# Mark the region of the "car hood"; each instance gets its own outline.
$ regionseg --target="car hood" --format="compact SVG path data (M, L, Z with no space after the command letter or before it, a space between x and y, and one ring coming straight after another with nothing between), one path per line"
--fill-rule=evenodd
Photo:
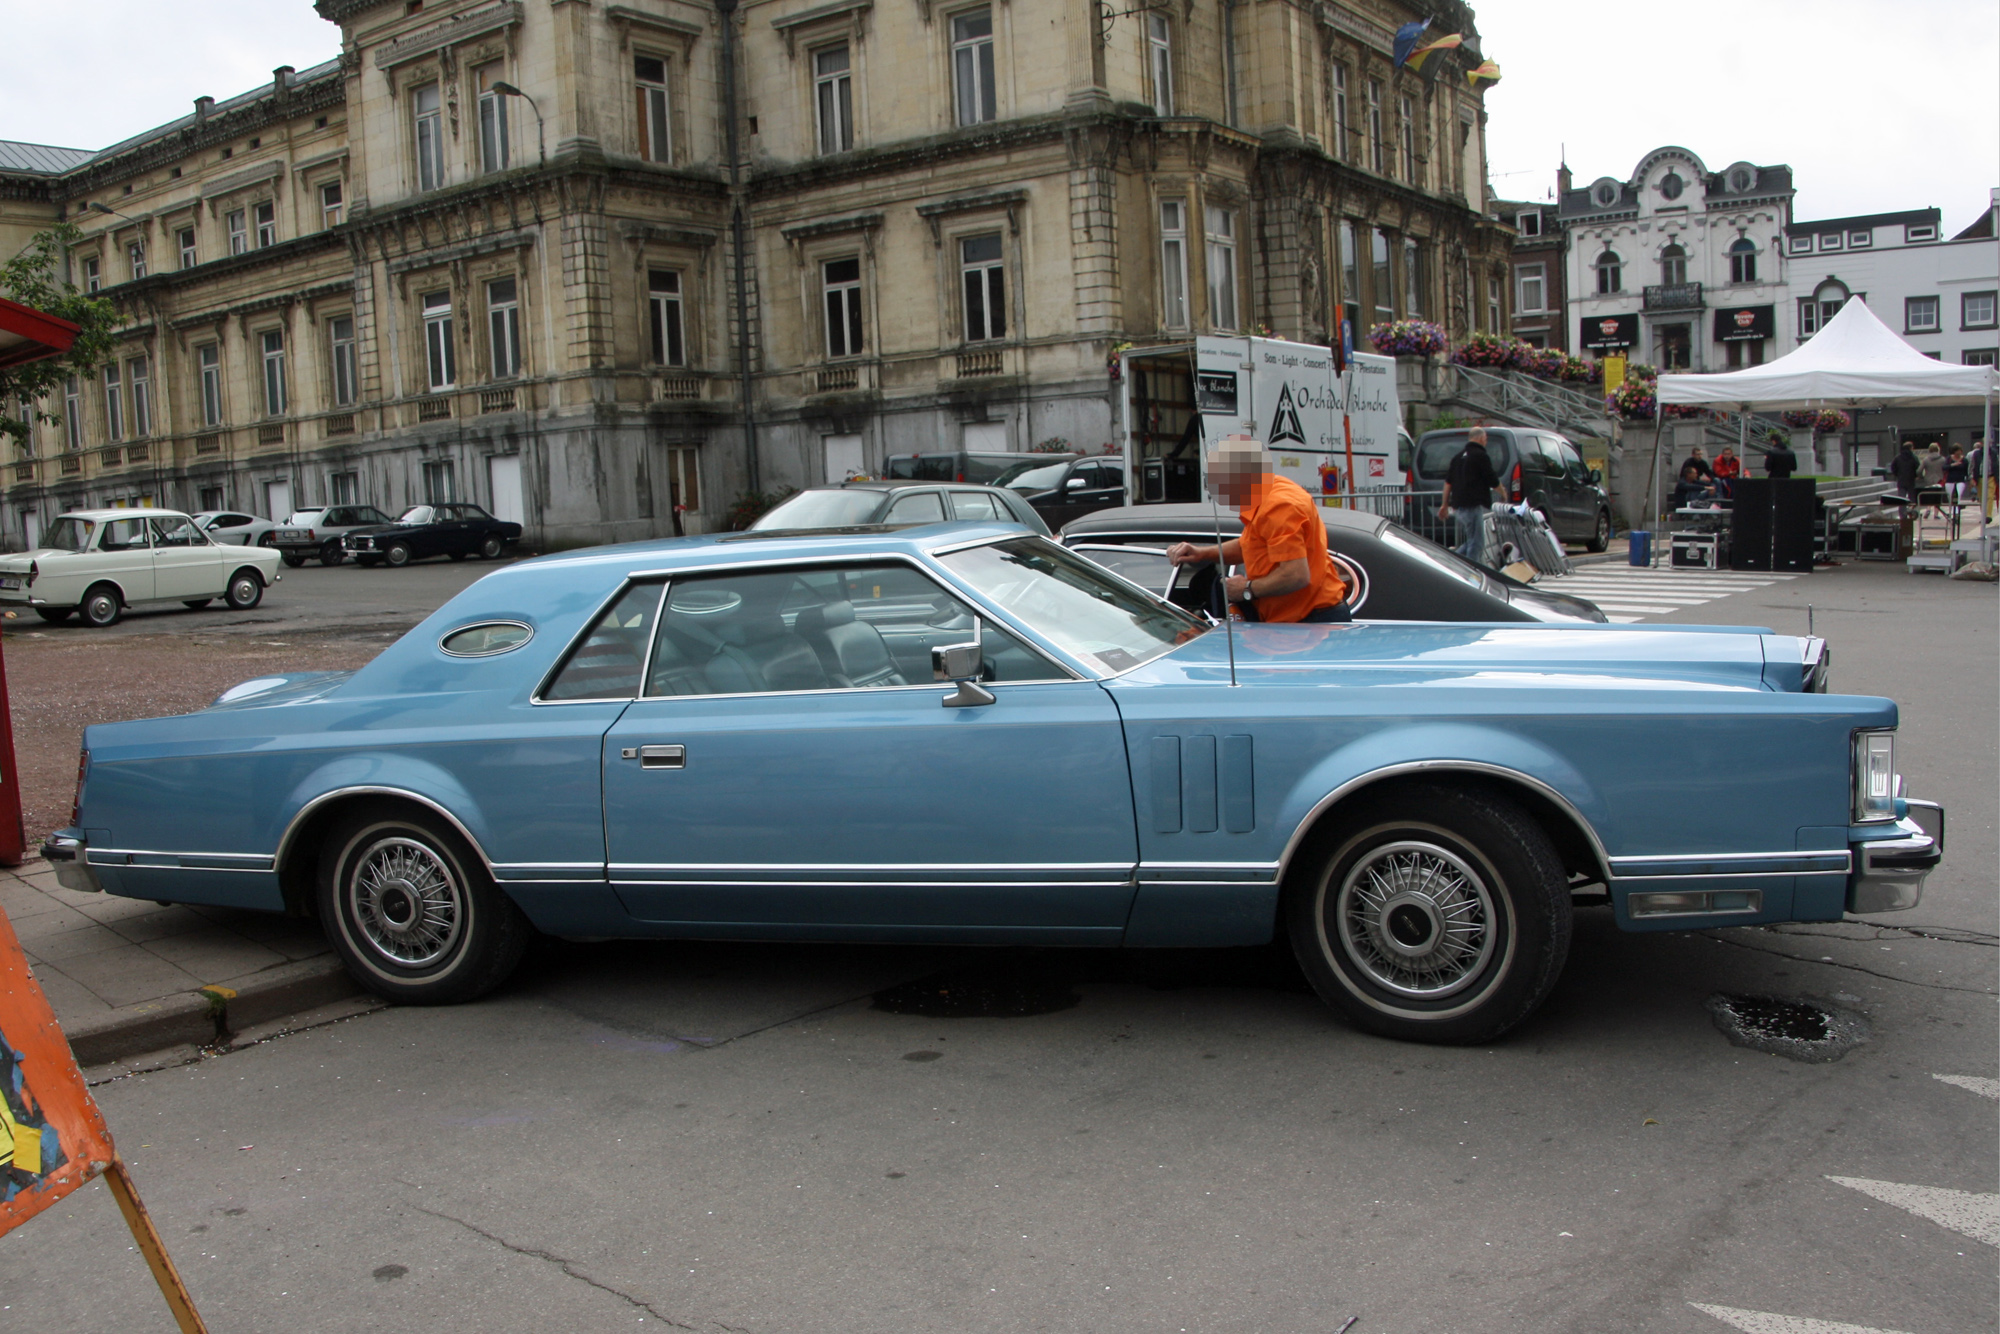
M411 530L425 525L393 523L368 525L343 529L342 537L371 536Z
M352 677L354 670L272 674L244 681L225 691L209 705L209 709L238 709L310 702L322 698Z
M1348 624L1237 626L1234 641L1236 681L1241 685L1541 688L1569 692L1613 690L1797 691L1801 640L1758 630L1732 627L1678 627L1490 625L1425 622L1357 622ZM1119 678L1120 684L1225 684L1230 680L1229 643L1223 634L1210 632Z
M1583 598L1503 579L1494 579L1495 591L1512 605L1538 621L1553 623L1606 623L1609 619L1595 604Z

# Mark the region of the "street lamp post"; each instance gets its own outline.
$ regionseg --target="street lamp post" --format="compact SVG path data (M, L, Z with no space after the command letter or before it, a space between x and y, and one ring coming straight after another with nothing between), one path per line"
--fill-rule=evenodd
M546 165L545 126L543 118L534 99L516 86L504 81L496 81L491 85L492 91L503 96L519 97L528 102L537 119L539 165Z

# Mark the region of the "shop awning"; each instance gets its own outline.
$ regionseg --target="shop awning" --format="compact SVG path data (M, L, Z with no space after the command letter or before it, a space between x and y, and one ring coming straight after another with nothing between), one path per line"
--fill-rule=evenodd
M0 297L0 369L61 355L68 352L81 330L79 326L24 305Z

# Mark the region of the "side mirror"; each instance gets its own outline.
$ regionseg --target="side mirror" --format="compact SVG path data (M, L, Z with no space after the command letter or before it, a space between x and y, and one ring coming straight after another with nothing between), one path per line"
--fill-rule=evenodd
M1601 469L1593 468L1589 470L1590 481L1594 484L1602 484L1603 478Z
M975 615L972 642L932 647L931 656L934 680L956 682L957 690L942 700L942 706L947 708L985 706L996 702L996 697L977 683L983 666L982 627L979 618Z
M1072 490L1084 489L1087 484L1087 479L1080 476L1075 476L1068 479L1065 485L1065 489Z

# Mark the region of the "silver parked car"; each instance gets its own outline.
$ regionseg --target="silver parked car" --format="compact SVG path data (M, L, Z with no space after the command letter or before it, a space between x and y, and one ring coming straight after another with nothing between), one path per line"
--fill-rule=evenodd
M194 514L192 519L215 543L228 545L274 547L277 525L269 519L239 511L207 511Z
M302 566L308 558L316 558L325 566L339 565L346 557L341 538L348 532L360 528L394 524L394 520L371 505L348 504L295 511L275 532L274 541L288 567Z

